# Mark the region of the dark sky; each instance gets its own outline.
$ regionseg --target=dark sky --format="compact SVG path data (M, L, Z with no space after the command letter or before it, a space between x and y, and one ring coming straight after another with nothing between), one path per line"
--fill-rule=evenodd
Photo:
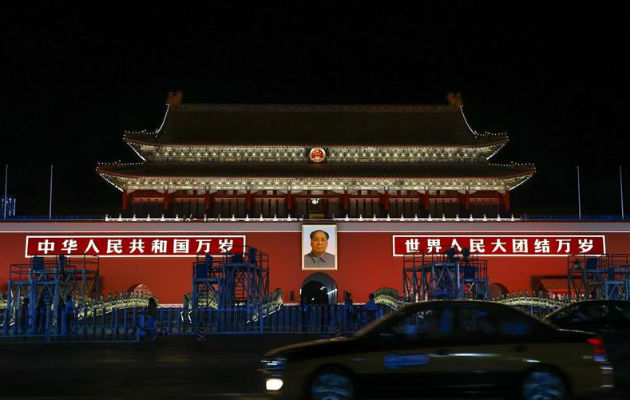
M628 2L598 2L583 6L573 2L549 7L549 2L497 3L448 1L409 7L403 4L374 7L359 3L353 8L326 7L320 2L296 1L282 8L267 1L260 7L228 1L200 9L177 9L153 4L144 9L56 8L3 8L2 48L3 90L0 125L2 140L0 162L9 164L9 193L17 197L19 214L47 214L49 164L55 164L54 212L59 214L116 213L120 205L120 193L94 173L97 161L140 161L122 141L123 130L156 129L163 115L168 90L183 90L185 102L228 103L382 103L411 104L444 103L448 91L463 92L465 112L474 129L509 133L510 142L493 161L534 162L539 172L532 179L513 192L513 205L518 213L577 213L575 166L581 165L584 213L609 214L619 213L618 165L623 165L626 177L630 176L627 148L629 99L628 64Z

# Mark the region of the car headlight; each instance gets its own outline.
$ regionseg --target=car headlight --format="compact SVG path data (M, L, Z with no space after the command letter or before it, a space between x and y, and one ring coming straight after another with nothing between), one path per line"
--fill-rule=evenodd
M283 370L285 369L287 359L283 357L275 357L271 358L268 358L261 360L261 362L266 370L274 371Z
M279 378L269 378L266 380L265 387L266 385L266 390L271 391L277 391L281 389L283 385L283 380Z

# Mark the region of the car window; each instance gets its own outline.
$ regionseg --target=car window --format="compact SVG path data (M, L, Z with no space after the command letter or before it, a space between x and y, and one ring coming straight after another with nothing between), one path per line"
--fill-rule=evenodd
M577 305L572 305L560 309L556 312L551 315L550 318L553 321L558 321L565 320L570 315L578 309Z
M532 334L534 327L534 321L516 310L504 307L465 306L459 309L457 316L457 325L456 329L457 333L466 337L491 336L520 336Z
M584 304L580 307L577 307L572 313L567 316L567 320L573 323L583 323L596 322L601 321L605 319L607 314L606 305L601 303L591 303L589 304Z
M616 322L625 321L630 321L630 302L626 303L612 303L608 304L608 320Z
M412 313L399 321L390 328L389 332L396 337L407 340L434 338L438 338L448 336L453 330L453 310L436 308L423 310Z

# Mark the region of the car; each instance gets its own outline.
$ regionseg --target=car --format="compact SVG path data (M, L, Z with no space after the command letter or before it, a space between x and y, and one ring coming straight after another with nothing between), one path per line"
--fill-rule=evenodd
M609 360L615 370L615 385L619 387L630 387L630 301L614 300L587 300L569 304L545 316L544 320L564 329L576 329L593 332L602 338Z
M452 398L460 394L505 394L508 398L539 399L562 399L575 396L603 393L613 388L612 373L601 339L589 333L558 329L507 305L477 300L435 300L406 305L371 323L351 337L324 339L286 346L269 351L264 356L261 370L267 393L279 398L300 399L352 399L362 397L379 397L386 398L446 395Z

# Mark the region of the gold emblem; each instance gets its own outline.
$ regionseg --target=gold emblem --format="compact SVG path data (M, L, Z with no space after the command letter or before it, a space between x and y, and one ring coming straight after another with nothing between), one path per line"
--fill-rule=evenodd
M309 157L311 162L316 163L320 163L324 161L326 157L326 153L324 149L322 148L312 148L309 153Z

